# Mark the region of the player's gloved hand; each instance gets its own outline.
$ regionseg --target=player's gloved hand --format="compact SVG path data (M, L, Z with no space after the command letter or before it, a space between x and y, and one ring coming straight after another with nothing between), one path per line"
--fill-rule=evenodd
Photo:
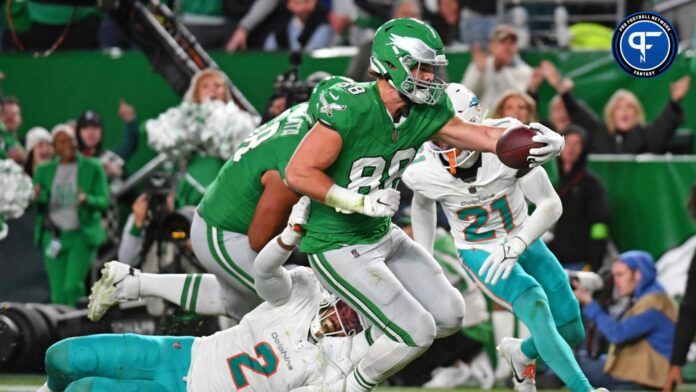
M547 145L539 148L533 148L529 150L530 156L526 159L530 163L530 167L535 167L543 165L546 162L558 156L563 149L565 144L564 137L561 135L540 123L530 123L529 127L539 132L531 139L535 142L545 143Z
M484 282L488 284L495 285L500 278L504 279L508 278L520 254L523 253L527 246L521 238L517 237L513 237L504 243L497 246L495 250L490 254L477 273L482 277L488 269Z
M400 200L400 194L397 190L390 188L385 189L381 189L371 193L364 198L363 207L363 214L368 216L377 217L390 217L394 215L399 208Z
M280 235L280 239L285 245L292 246L297 245L305 232L301 225L306 224L310 213L310 209L311 199L306 196L302 196L298 202L293 207L288 220L288 225Z

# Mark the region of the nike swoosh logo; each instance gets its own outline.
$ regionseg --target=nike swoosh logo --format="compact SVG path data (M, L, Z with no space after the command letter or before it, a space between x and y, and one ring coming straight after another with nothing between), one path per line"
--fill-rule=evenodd
M377 201L377 204L386 205L384 206L389 206L389 204L387 203L380 202L382 201L379 199Z
M525 380L525 378L521 378L518 376L511 360L508 361L513 373L513 375L515 379L518 383L523 383Z

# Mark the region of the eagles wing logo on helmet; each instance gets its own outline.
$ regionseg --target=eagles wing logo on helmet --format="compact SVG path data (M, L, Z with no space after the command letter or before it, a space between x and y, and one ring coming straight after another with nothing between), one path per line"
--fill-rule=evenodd
M320 101L321 105L320 112L326 114L330 117L334 116L333 115L333 110L337 110L342 111L346 109L346 106L344 105L339 104L335 103L329 103L326 99L323 93L320 96Z
M422 61L435 61L437 58L436 51L429 47L421 40L417 38L400 36L393 33L390 38L392 44L401 49L409 53L414 59Z

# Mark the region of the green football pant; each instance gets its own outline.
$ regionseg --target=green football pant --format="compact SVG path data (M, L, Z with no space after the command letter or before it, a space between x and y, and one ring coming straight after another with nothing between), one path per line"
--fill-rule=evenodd
M85 294L85 283L91 263L95 259L97 248L86 243L79 229L74 231L60 231L59 238L62 247L54 259L47 254L51 240L49 236L44 242L45 256L45 264L49 282L52 303L64 304L71 306L75 306L79 298Z

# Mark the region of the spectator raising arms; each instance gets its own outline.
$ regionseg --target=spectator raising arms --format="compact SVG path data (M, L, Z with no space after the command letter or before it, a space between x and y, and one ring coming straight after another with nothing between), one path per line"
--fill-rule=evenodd
M611 343L608 354L595 359L580 355L580 366L594 385L603 385L610 389L630 389L635 390L661 388L668 371L677 311L672 301L663 288L656 280L656 271L652 257L644 251L630 251L621 254L611 267L615 287L621 297L630 297L632 306L618 318L611 315L593 300L589 292L576 284L575 295L584 306L584 316L596 324L599 331Z
M553 239L548 243L549 247L566 269L579 270L589 267L592 271L598 271L606 253L609 231L608 226L610 213L605 188L597 177L587 170L587 154L585 132L577 126L569 125L564 132L565 142L565 147L557 161L560 180L557 191L563 206L563 213L557 222L553 232Z
M568 79L552 76L553 72L546 78L560 95L571 122L584 128L588 133L588 138L591 152L608 154L617 153L637 154L642 153L664 153L668 141L674 134L676 130L684 121L683 109L680 102L690 88L691 76L685 76L670 85L670 99L658 117L650 123L646 124L643 106L632 92L621 88L613 94L605 106L604 111L604 121L600 120L588 107L578 102L571 92L574 83Z
M462 83L473 91L479 98L482 107L487 108L492 107L500 95L507 90L513 90L526 91L531 81L533 71L531 67L522 61L518 54L517 34L513 27L506 25L499 25L492 33L489 47L490 55L486 55L477 45L472 48L472 60L466 70Z
M57 125L52 132L53 145L57 155L56 159L39 165L34 176L36 200L38 211L36 222L36 240L44 250L46 268L49 280L52 302L74 306L80 296L85 294L84 282L97 249L105 241L105 231L101 224L101 213L107 208L109 201L107 179L103 168L98 160L84 156L77 151L77 143L74 131L67 125Z
M268 37L264 45L264 50L270 51L279 50L289 50L293 51L304 50L309 51L327 47L332 39L332 29L328 20L328 10L316 0L286 0L286 10L280 13L276 23L276 28Z

